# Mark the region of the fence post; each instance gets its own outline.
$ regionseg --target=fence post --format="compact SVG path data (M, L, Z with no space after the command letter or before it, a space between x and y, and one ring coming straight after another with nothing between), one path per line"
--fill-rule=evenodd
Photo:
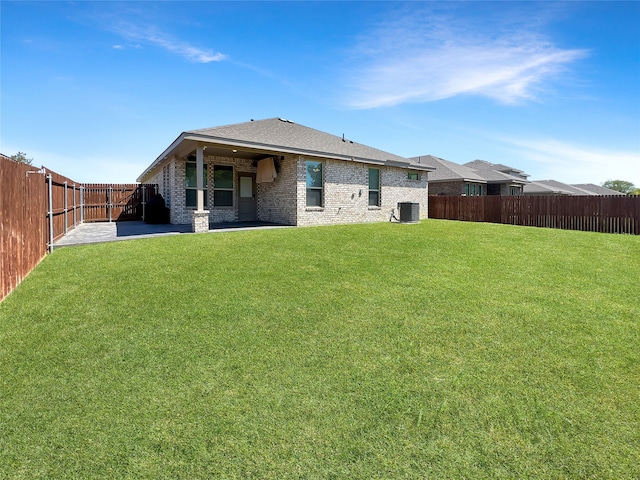
M48 181L48 199L49 207L48 211L49 221L49 252L51 253L53 250L53 241L54 237L53 226L53 206L52 183L52 175L48 173L47 177Z
M74 229L77 224L77 215L76 208L77 210L76 199L76 185L77 184L73 183L73 221Z
M113 204L112 206L113 186L109 186L108 192L107 207L109 211L109 221L111 224L112 220L112 210Z
M80 222L84 224L84 185L80 185L80 217L81 215Z
M66 180L63 182L64 190L64 232L66 236L67 231L68 219L68 200L67 196L68 194L67 190L68 186L68 182Z

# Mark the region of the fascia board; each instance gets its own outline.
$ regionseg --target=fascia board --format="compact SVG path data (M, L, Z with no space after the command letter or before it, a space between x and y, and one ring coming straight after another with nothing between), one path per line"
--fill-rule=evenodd
M411 170L424 171L428 172L437 170L435 169L437 168L424 165L418 165L409 163L409 164L391 160L384 162L384 165L393 167L404 168Z
M432 172L436 171L436 167L424 166L409 165L407 168L410 170L421 171L428 172Z
M521 186L527 184L531 183L530 182L523 180L504 179L502 180L489 180L485 183L492 184L504 184L510 186Z
M488 183L486 180L482 179L476 179L462 178L461 181L468 182L470 182L482 184L486 184Z

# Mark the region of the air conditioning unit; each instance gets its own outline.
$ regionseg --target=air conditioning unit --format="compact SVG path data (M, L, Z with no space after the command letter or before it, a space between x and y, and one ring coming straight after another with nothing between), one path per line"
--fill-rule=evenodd
M420 207L419 203L404 202L400 202L398 205L399 215L399 219L401 223L415 223L419 222L420 218L419 207Z

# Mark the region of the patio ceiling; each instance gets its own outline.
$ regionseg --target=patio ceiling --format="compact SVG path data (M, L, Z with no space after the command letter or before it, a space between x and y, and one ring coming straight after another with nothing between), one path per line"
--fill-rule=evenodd
M175 155L180 158L185 157L195 152L198 145L203 145L205 156L214 156L249 159L254 160L263 158L274 154L274 152L262 149L252 148L248 148L243 146L222 144L214 142L192 139L194 138L185 138L177 147L170 152L166 152L165 158Z

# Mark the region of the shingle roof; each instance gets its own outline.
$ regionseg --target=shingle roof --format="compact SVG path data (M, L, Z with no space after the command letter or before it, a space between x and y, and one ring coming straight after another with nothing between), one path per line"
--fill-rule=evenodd
M434 182L457 181L469 181L481 183L508 183L523 184L527 182L525 179L495 170L488 168L480 170L469 167L469 164L462 165L437 157L430 155L414 157L410 158L414 163L419 162L435 167L436 171L429 174L429 181ZM478 162L489 163L478 159Z
M185 131L138 177L138 182L168 156L189 148L194 148L197 143L233 149L266 153L287 153L379 164L429 171L432 169L425 165L413 165L409 159L365 145L280 118L271 118L209 128Z
M302 152L321 154L366 160L387 161L393 161L401 163L410 163L409 159L365 145L283 119L277 118L268 119L189 131L184 133L222 140L228 140L266 147L270 147L275 150L292 149Z
M596 195L625 195L624 193L620 192L601 186L594 184L591 183L587 184L571 184L572 187L589 192Z
M508 174L500 171L487 169L488 170L478 170L477 173L486 180L490 183L507 183L526 184L528 181L523 178Z
M478 159L473 161L465 163L464 166L478 170L494 170L502 172L507 172L511 171L520 173L524 173L523 171L503 164L494 164L490 162L483 160Z
M524 186L523 192L526 194L548 194L571 195L594 195L587 192L558 181L552 180L539 180L537 181L533 181L529 184Z
M435 172L429 173L429 182L465 180L481 183L486 183L486 179L481 176L479 172L465 166L437 157L430 155L424 155L426 156L411 157L411 160L414 165L418 164L427 165L436 168Z

